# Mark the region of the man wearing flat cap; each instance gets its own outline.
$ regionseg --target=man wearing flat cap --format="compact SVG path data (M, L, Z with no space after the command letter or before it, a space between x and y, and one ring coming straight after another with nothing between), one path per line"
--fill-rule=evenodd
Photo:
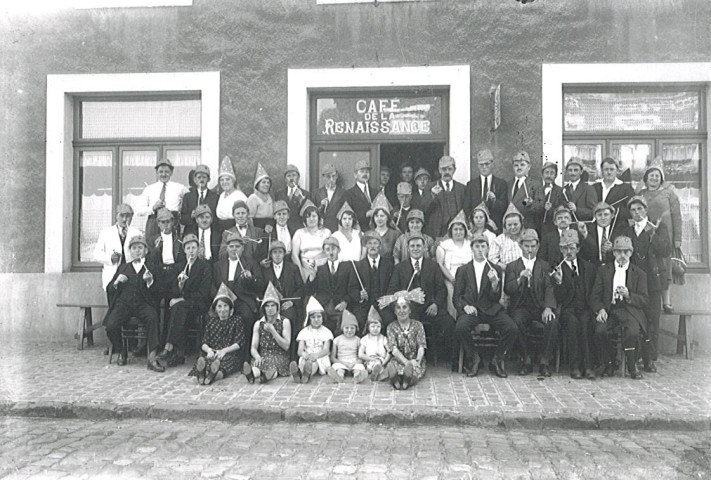
M359 160L354 165L354 171L355 185L346 191L346 200L353 209L361 231L367 230L369 223L367 212L371 209L371 204L377 192L371 192L369 181L370 181L371 167L368 160Z
M541 170L542 182L538 186L537 192L538 196L537 200L543 205L543 210L539 213L537 222L538 226L539 236L543 239L549 233L556 229L554 222L554 213L557 208L565 203L563 196L563 189L555 182L558 172L558 166L555 162L545 161L542 166Z
M509 184L507 192L511 201L523 215L523 224L524 228L537 228L543 212L543 204L542 197L539 192L539 185L532 180L529 176L531 162L528 154L524 149L514 154L512 158L514 177Z
M502 232L502 219L509 203L506 183L503 179L496 177L492 174L494 159L492 152L486 148L478 152L476 156L479 172L479 176L470 180L467 184L466 190L465 207L465 212L469 215L474 207L484 202L490 213L491 220L495 222L498 229L496 233Z
M322 247L326 258L326 263L317 267L316 274L313 279L307 279L305 286L305 294L314 297L324 307L325 318L323 324L336 336L341 332L341 317L347 305L347 291L349 276L352 264L339 261L340 245L337 238L331 236L325 239Z
M419 168L415 173L412 192L412 197L411 204L413 209L418 209L424 212L429 209L429 206L433 199L431 192L427 191L427 186L430 182L430 174L425 168Z
M576 157L572 157L566 165L565 174L567 180L563 188L563 193L565 204L572 213L574 221L588 221L592 219L593 215L593 209L598 201L597 195L592 186L582 179L584 168L582 160Z
M615 221L615 216L616 212L614 208L609 205L605 202L598 202L593 210L594 219L594 223L579 223L578 230L581 240L581 245L580 256L597 266L611 262L615 259L612 252L613 240L626 226ZM613 232L613 220L615 223Z
M411 203L412 197L412 185L407 182L400 182L397 186L397 204L400 206L393 211L392 220L398 230L402 233L407 232L407 218L409 213L412 209Z
M345 195L346 191L341 186L337 185L338 177L338 173L333 163L327 163L321 166L321 172L322 186L313 193L313 199L314 203L319 209L324 220L324 227L329 229L332 233L338 231L338 222L337 215L345 200Z
M614 262L605 264L598 269L590 300L590 305L595 316L595 326L594 341L600 372L604 376L613 376L618 366L615 357L615 349L612 342L620 333L628 370L632 379L641 379L642 375L636 364L640 351L641 340L646 334L646 320L644 310L648 300L647 277L642 269L630 263L630 259L633 254L633 245L630 238L620 234L613 242Z
M184 195L180 215L180 222L186 227L195 227L197 224L196 217L192 215L194 211L198 206L207 205L212 213L216 212L219 196L213 191L207 188L210 180L210 170L208 166L200 164L196 166L193 177L196 187Z
M178 225L181 206L184 195L188 193L188 188L181 184L171 181L174 168L170 160L166 158L161 158L156 161L155 169L158 181L146 187L137 201L136 206L136 213L140 215L148 215L146 223L145 235L150 249L154 245L155 240L160 234L156 219L156 212L162 208L167 208L174 216L174 225Z
M266 258L268 253L269 238L262 229L253 225L249 218L249 208L245 201L237 200L232 207L235 226L227 230L222 233L222 239L219 251L219 259L227 258L227 245L225 236L228 232L237 234L246 240L244 254L258 262Z
M465 194L465 186L455 180L453 176L456 170L456 163L454 158L450 156L442 156L439 161L439 167L440 179L428 185L428 189L433 199L427 211L425 211L426 223L424 232L434 238L439 238L446 235L449 222L464 208Z
M134 214L133 210L129 204L120 204L116 206L116 223L113 225L102 230L99 235L94 251L94 259L102 264L102 287L106 290L119 265L123 264L131 260L128 241L132 238L141 234L139 230L130 225Z
M617 176L621 173L619 164L613 157L606 157L601 161L600 168L602 175L602 179L592 185L596 193L597 199L604 202L612 206L619 212L617 222L624 226L627 225L628 220L631 218L627 206L627 201L635 195L634 189L629 181L626 182Z
M198 256L212 263L218 261L222 238L222 233L213 223L214 218L209 206L205 204L197 206L192 213L195 223L190 225L185 228L185 234L192 233L198 237L199 244L198 251Z
M303 227L302 220L299 215L302 207L306 200L311 200L311 196L309 192L299 186L300 174L299 169L294 165L288 164L286 168L284 175L286 185L284 189L277 191L274 197L274 201L284 200L290 208L290 216L288 224L291 229L295 231Z

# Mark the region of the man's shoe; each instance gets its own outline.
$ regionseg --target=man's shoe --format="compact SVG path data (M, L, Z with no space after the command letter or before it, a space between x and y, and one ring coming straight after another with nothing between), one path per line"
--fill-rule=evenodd
M617 368L614 362L610 362L605 366L603 371L601 375L601 377L614 377L616 372Z
M533 368L532 363L528 362L530 363L522 363L519 373L519 375L524 376L528 375L528 374L533 372Z
M156 360L152 359L148 361L147 366L148 370L151 370L157 372L165 372L165 367L159 364Z
M467 373L467 377L475 377L478 375L479 367L480 369L481 360L478 354L476 354L472 363L470 369Z
M172 354L172 350L168 350L164 349L154 357L157 360L168 360L168 359Z
M576 368L571 371L571 378L578 380L583 378L583 377L580 370Z
M507 374L504 368L503 360L494 357L490 363L489 366L490 371L494 373L497 377L502 378L507 378Z
M651 362L645 363L644 368L643 368L645 372L652 373L657 373L657 370L654 361L649 361Z
M127 365L127 358L125 354L123 353L119 353L117 361L117 365L119 366L123 366Z
M551 377L551 372L548 365L544 364L541 364L539 368L539 375L545 377ZM580 372L577 373L580 374Z
M663 307L664 313L669 314L673 314L674 312L674 308L672 304L664 304Z
M586 369L585 372L585 378L589 380L594 380L596 379L596 375L594 371L591 369Z
M145 341L146 340L140 340L138 344L134 350L133 351L134 356L139 357L145 357L147 354L147 345Z
M242 371L244 376L245 376L247 381L249 384L253 384L255 382L255 378L253 372L252 365L248 362L244 362Z

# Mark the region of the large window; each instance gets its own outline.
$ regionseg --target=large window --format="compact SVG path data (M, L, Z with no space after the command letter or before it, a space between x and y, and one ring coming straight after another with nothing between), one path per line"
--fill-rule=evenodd
M72 263L75 268L92 266L94 248L101 230L114 223L116 203L129 203L135 210L132 226L144 231L147 215L141 207L145 202L141 195L146 186L156 181L154 166L158 158L169 157L175 168L172 180L187 185L189 171L201 162L201 99L193 96L128 98L74 98L75 121L74 138L75 161L74 174L76 181L74 204L74 234L72 240Z
M599 177L599 167L602 157L611 156L620 162L623 170L630 169L632 186L638 191L643 187L642 178L645 170L656 157L661 157L664 165L665 181L675 188L681 207L683 249L689 262L698 266L705 262L704 236L706 231L705 220L706 191L700 180L705 177L707 130L705 108L705 85L635 86L607 85L563 87L563 158L566 162L572 155L581 158L592 182Z

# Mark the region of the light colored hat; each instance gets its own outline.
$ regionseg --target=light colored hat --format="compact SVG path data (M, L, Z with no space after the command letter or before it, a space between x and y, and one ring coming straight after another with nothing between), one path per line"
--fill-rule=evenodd
M325 312L324 308L316 298L312 296L309 299L306 306L306 312L307 318L310 314L320 312L322 313Z
M441 168L449 166L456 166L456 163L454 158L450 156L447 155L440 157L438 167Z
M284 173L285 175L292 172L297 173L300 177L300 173L299 168L292 164L288 164Z
M570 165L575 164L579 165L581 169L585 170L584 169L584 164L583 164L581 159L577 157L571 157L567 163L565 168L567 169Z
M429 179L430 175L429 172L424 168L419 168L415 174L414 177L415 181L418 178L423 175L427 176Z
M354 314L348 311L349 310L344 310L342 315L341 324L341 331L347 326L354 326L358 331L358 323L357 319Z
M494 161L494 157L492 153L489 149L483 149L479 151L478 151L476 155L477 161L487 160Z
M132 237L129 242L129 250L134 244L139 243L143 244L148 249L148 245L143 235L137 235L133 237Z
M224 284L226 283L221 283L216 295L213 300L213 303L219 299L224 298L229 299L233 304L237 298L235 294Z
M382 319L380 315L373 305L371 305L370 309L367 316L366 325L373 323L378 323L382 325Z
M116 213L119 214L129 214L133 215L134 211L130 205L123 203L116 205ZM171 216L172 218L172 213Z
M310 200L306 199L300 209L299 213L302 218L307 208L311 207L316 208L315 204Z
M281 241L277 240L273 240L270 245L268 254L269 253L270 255L273 250L280 248L284 250L284 252L286 252L286 248L285 244Z
M519 240L519 243L523 243L525 241L535 241L539 244L539 239L537 231L533 229L528 228L530 229L524 229Z
M173 215L171 211L166 208L160 208L156 213L156 219L157 221L166 220L173 220Z
M662 182L666 181L665 180L664 167L662 158L660 156L656 156L652 161L645 171L643 177L643 181L646 183L649 171L657 170L660 173Z
M154 168L157 170L160 166L164 165L168 166L172 170L174 170L174 168L171 161L167 158L161 158L156 160L156 164Z
M279 200L275 202L274 203L273 210L273 214L275 215L279 212L285 210L289 213L290 209L287 203L283 200Z
M204 214L208 214L212 215L212 212L210 207L206 204L201 204L203 205L198 205L193 211L191 215L191 217L195 219Z
M572 213L570 209L566 206L564 205L560 205L554 210L553 219L557 218L558 215L562 213L566 213L570 215L570 216L572 220Z
M417 209L411 209L407 216L407 222L408 222L413 219L420 220L423 224L424 222L424 214L421 210Z
M481 233L474 233L471 238L470 242L471 244L476 243L485 243L489 246L489 239L485 234Z
M323 165L322 164L321 173L322 175L326 175L330 174L337 173L335 166L333 163L327 163Z
M185 235L184 236L182 240L183 246L184 248L188 243L193 242L199 244L198 236L192 233L189 233Z
M323 242L323 248L327 245L331 245L339 248L340 250L340 245L338 239L332 236L327 237Z
M594 206L593 211L593 215L594 215L599 211L605 210L609 210L613 215L615 211L615 209L607 203L603 201L599 202Z
M465 230L468 230L468 226L466 218L466 216L463 210L460 210L454 218L449 222L448 226L448 230L449 230L453 227L452 226L456 224L460 224L464 226Z
M412 193L412 185L408 182L399 182L397 186L397 194L400 195L411 195Z
M621 235L615 238L613 245L613 250L625 250L633 252L634 250L632 241L629 237Z
M372 202L369 216L371 216L377 209L381 209L385 211L389 216L391 212L391 208L390 204L385 195L381 189L375 197Z
M366 231L363 235L363 244L367 243L367 241L371 239L376 239L382 246L382 239L379 233L374 230L368 230L370 231Z
M407 243L409 246L410 241L417 239L419 239L423 241L423 243L425 242L425 238L423 234L421 233L409 233L407 239Z
M545 162L544 162L541 168L541 172L542 172L548 168L554 168L557 174L558 168L558 167L557 163L551 161L547 161Z
M232 211L234 214L234 211L238 208L242 208L246 209L249 214L249 207L245 201L241 200L236 200L238 201L235 201L232 207Z
M196 166L194 171L194 175L200 174L201 173L207 175L208 179L210 178L210 170L208 166L203 164L201 164Z
M266 170L261 164L262 163L257 163L257 167L256 171L255 178L253 185L255 189L256 189L259 182L266 178L270 178L270 177Z
M282 296L272 283L270 280L267 286L263 297L261 301L260 307L263 307L266 303L271 302L275 302L279 307L281 300Z
M523 220L523 215L517 208L514 203L510 203L507 209L504 214L503 219L504 221L508 216L513 215L518 215L520 218L522 222Z
M225 176L229 177L233 179L233 181L236 180L236 177L232 162L229 156L225 156L222 160L219 167L218 172L218 178Z
M238 242L242 244L242 245L246 244L244 239L238 232L234 231L226 230L224 236L224 242L228 245L233 242Z
M472 209L472 218L476 210L480 211L484 213L486 217L487 221L487 225L493 229L491 230L497 230L497 226L491 217L490 211L483 200L482 202Z
M513 162L520 161L524 161L528 163L530 165L531 161L529 155L525 150L521 150L519 151L513 155L512 160Z
M351 213L355 218L355 213L351 206L349 205L347 201L344 201L343 205L341 207L338 212L336 216L339 221L340 221L343 214L347 212Z
M371 169L371 168L369 160L358 160L354 165L354 172L356 172L361 169Z
M648 205L647 201L644 196L639 195L635 195L627 201L627 203L628 209L632 204L637 203L642 204L646 210L648 207Z
M573 244L579 244L579 237L577 231L572 229L568 229L561 234L559 242L559 246L565 246Z

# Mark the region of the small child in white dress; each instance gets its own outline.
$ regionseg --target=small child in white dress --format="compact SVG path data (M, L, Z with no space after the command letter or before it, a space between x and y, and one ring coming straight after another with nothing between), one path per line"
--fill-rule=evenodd
M327 372L330 378L339 383L343 383L346 372L351 372L356 383L360 383L368 377L363 362L358 358L360 340L356 335L358 324L356 317L349 310L344 310L342 316L341 329L343 333L334 340L331 356L332 366L328 368Z
M381 381L388 378L387 373L384 368L391 357L390 351L386 337L380 333L382 329L382 319L375 308L372 305L367 318L366 325L369 333L360 339L359 353L358 356L365 364L366 371L371 375L371 382Z
M331 365L329 355L333 334L329 329L323 326L324 307L312 296L307 303L306 311L310 325L300 331L296 339L298 343L298 349L297 353L299 357L298 363L290 362L290 373L296 383L307 383L313 374L326 375L328 369Z

